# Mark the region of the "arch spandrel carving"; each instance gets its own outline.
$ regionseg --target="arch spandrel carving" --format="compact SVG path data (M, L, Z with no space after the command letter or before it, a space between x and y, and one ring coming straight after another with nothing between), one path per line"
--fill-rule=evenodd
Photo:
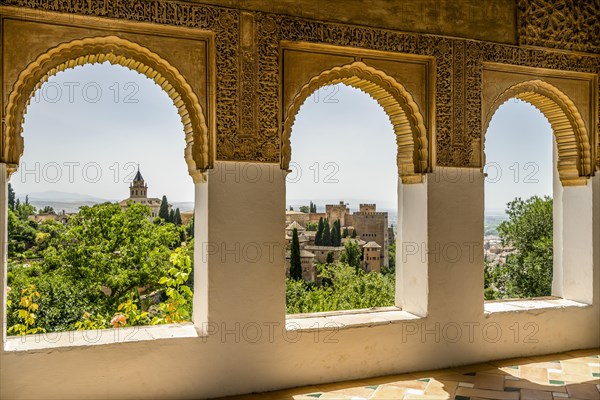
M2 162L17 165L24 149L24 141L22 135L22 126L28 105L35 92L49 77L67 69L82 65L107 62L123 66L140 73L151 79L165 91L173 102L180 116L185 134L186 146L184 155L191 176L195 179L199 172L205 171L213 165L213 150L205 117L197 96L178 70L158 55L146 48L128 40L114 36L102 36L75 40L61 44L40 55L21 72L10 93L6 107L2 146Z
M357 61L347 65L330 69L314 77L299 90L294 97L284 116L281 140L282 168L288 170L291 157L291 132L297 113L306 100L314 91L323 86L341 83L357 88L368 94L382 106L389 118L394 128L398 148L397 155L397 160L399 175L404 183L412 183L421 182L423 173L428 172L429 166L429 143L428 134L422 114L412 96L403 86L390 76L361 62Z
M552 127L558 150L558 171L561 183L565 186L585 185L588 177L594 174L594 163L590 138L588 131L582 118L573 101L556 87L542 80L531 80L516 84L505 90L492 102L485 115L484 120L483 133L487 132L492 117L498 108L512 97L528 102L539 110L548 120Z

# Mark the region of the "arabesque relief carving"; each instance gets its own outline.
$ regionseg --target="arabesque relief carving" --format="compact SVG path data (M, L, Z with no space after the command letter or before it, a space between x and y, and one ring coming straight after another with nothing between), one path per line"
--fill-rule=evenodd
M165 0L117 0L106 2L83 0L7 0L3 3L37 9L205 29L215 32L217 73L216 116L217 120L216 159L267 162L284 164L285 152L281 145L283 122L278 112L280 102L279 83L280 78L279 45L281 41L300 41L430 56L435 57L435 164L441 166L468 167L481 167L482 120L481 109L482 63L489 62L570 71L597 73L600 69L600 57L595 54L571 53L549 49L526 47L413 33L408 33L337 23L332 23L252 11L250 21L243 22L245 29L254 32L252 40L247 41L246 33L240 33L242 17L239 10ZM523 16L530 11L524 7L525 2L519 2L521 30L520 40L522 44L551 46L543 39L555 35L552 22L535 22L531 29L542 29L536 33L527 31ZM570 35L562 32L560 47L593 52L598 40L585 47L585 33ZM590 13L585 11L583 16L575 16L567 26L588 25ZM589 150L600 168L600 148ZM588 136L598 136L598 121L596 127Z
M289 108L285 111L281 143L282 153L282 169L288 169L292 151L290 141L292 127L298 111L306 99L318 88L330 84L342 83L359 89L368 94L380 104L389 117L394 129L398 148L397 161L400 176L405 183L421 181L420 173L427 172L428 168L428 136L423 117L411 95L404 87L391 77L361 62L354 63L326 71L311 79L296 95Z
M551 124L556 141L558 152L558 171L561 182L565 186L585 184L586 177L593 174L593 161L591 157L590 139L584 122L578 110L570 99L555 87L541 80L535 80L517 84L502 92L492 103L490 108L485 116L484 130L487 130L493 114L502 104L512 98L518 98L531 104L540 110Z
M557 0L518 0L518 11L519 44L555 48L594 53L600 53L600 26L598 13L600 9L600 0L573 1Z
M107 62L124 66L136 71L155 81L168 94L178 111L182 122L186 140L185 158L192 176L211 167L212 161L209 136L204 114L196 95L180 73L166 61L146 48L130 41L114 36L108 36L76 40L56 46L38 57L21 72L10 94L6 108L6 115L3 136L3 162L17 165L24 149L22 126L27 106L36 90L51 76L61 71L81 65Z

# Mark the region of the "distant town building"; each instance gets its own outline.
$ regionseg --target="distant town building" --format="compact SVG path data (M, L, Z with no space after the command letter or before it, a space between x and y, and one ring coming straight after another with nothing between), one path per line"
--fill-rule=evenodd
M294 222L305 229L307 222L318 222L320 218L329 219L330 227L334 221L339 220L342 230L347 229L349 233L357 231L357 238L361 239L366 242L374 242L380 246L379 250L380 254L379 262L381 267L389 267L389 242L395 240L393 233L393 228L388 226L388 212L378 212L375 204L360 204L358 212L351 213L347 204L340 200L339 204L329 204L325 206L326 210L325 213L305 213L297 211L286 211L286 228L290 224ZM321 249L315 253L318 260ZM314 244L314 234L307 237L312 236Z
M303 280L308 282L312 282L316 281L317 277L316 269L314 261L315 256L316 255L306 250L301 250L300 255L301 264L302 270L302 276ZM285 257L285 263L286 275L289 279L290 274L291 260L291 252L288 250Z
M151 217L158 217L161 203L161 199L157 198L148 198L147 194L148 192L148 187L140 172L138 166L138 170L132 182L129 187L130 195L127 199L118 202L122 209L126 209L130 203L147 205L151 211ZM169 205L169 210L171 209L171 205Z
M43 213L35 214L29 217L29 219L33 220L38 223L41 223L45 221L52 220L60 223L66 225L71 214L66 213L64 209L59 213L51 212L47 213Z
M363 246L363 257L365 269L368 272L381 272L381 246L374 241L370 241Z

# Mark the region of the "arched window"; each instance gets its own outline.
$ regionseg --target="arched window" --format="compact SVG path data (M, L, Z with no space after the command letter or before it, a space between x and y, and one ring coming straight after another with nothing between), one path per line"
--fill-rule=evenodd
M395 305L395 243L391 226L397 222L397 192L398 178L396 137L389 117L381 106L362 90L340 83L333 85L320 87L307 98L296 116L291 136L291 152L290 172L287 178L286 197L288 208L286 215L288 251L286 260L288 313L330 311ZM294 246L298 246L302 261L312 258L312 263L301 276L294 276ZM374 265L372 254L363 246L372 241L377 241L381 252L380 265ZM369 289L372 293L358 294L357 289L368 280L377 286ZM373 202L378 212L375 216L370 213ZM360 233L353 239L350 233L354 228ZM295 243L294 227L299 241Z
M8 282L11 304L7 312L8 335L150 324L191 320L191 292L181 294L188 297L184 313L179 316L169 315L163 295L167 288L165 281L169 276L171 254L176 253L181 257L191 257L190 245L194 233L171 224L154 224L155 213L142 204L126 204L130 184L139 167L154 196L168 195L183 212L193 209L194 189L184 154L186 143L181 117L168 94L152 80L126 67L105 62L68 69L51 76L34 93L29 103L23 126L23 155L9 182L14 201L9 199L8 222ZM19 316L19 297L31 296L37 307L35 320L24 328ZM64 226L53 220L40 221L35 217L39 210L64 210L69 216ZM141 195L141 189L133 189L133 195ZM10 139L12 145L18 147L17 141Z
M550 296L552 291L553 259L553 185L560 186L555 156L555 143L551 127L544 115L532 105L514 97L499 107L492 120L486 133L485 147L486 161L485 168L485 231L484 235L485 281L485 298L489 300L500 298L524 298Z
M594 228L592 171L594 167L592 159L591 144L586 126L574 102L556 87L542 80L517 83L503 92L491 102L491 106L484 118L484 124L487 129L484 148L487 160L486 204L489 208L494 199L490 192L499 192L495 198L511 193L523 197L535 194L551 194L552 200L538 198L517 200L509 206L508 221L499 227L499 233L503 241L497 251L506 256L500 259L501 268L486 267L486 298L551 295L590 304L593 299L593 246ZM511 114L505 121L514 125L497 134L493 132L497 113L499 122L505 109ZM504 166L491 164L494 157L517 157ZM512 179L513 190L503 190L495 181ZM535 192L530 189L540 184ZM493 114L495 119L490 123Z

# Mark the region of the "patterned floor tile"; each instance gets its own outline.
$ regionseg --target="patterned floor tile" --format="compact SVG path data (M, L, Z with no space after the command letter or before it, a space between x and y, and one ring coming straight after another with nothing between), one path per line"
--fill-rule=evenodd
M408 374L383 376L374 378L312 386L229 398L231 400L344 400L348 399L359 400L443 400L447 399L468 400L600 400L600 351L595 349L542 356L499 361L449 369Z
M600 392L597 387L593 384L588 384L582 383L580 384L571 384L567 385L567 391L570 397L570 398L574 398L594 400L600 400Z
M407 391L403 388L395 386L382 385L377 388L374 393L371 397L371 399L384 400L397 400L395 399L402 400L406 392Z
M521 396L521 400L553 400L553 397L552 392L543 391L539 390L525 389L520 390Z
M474 388L495 390L502 391L504 388L504 380L505 380L503 375L493 374L477 373L474 383Z

